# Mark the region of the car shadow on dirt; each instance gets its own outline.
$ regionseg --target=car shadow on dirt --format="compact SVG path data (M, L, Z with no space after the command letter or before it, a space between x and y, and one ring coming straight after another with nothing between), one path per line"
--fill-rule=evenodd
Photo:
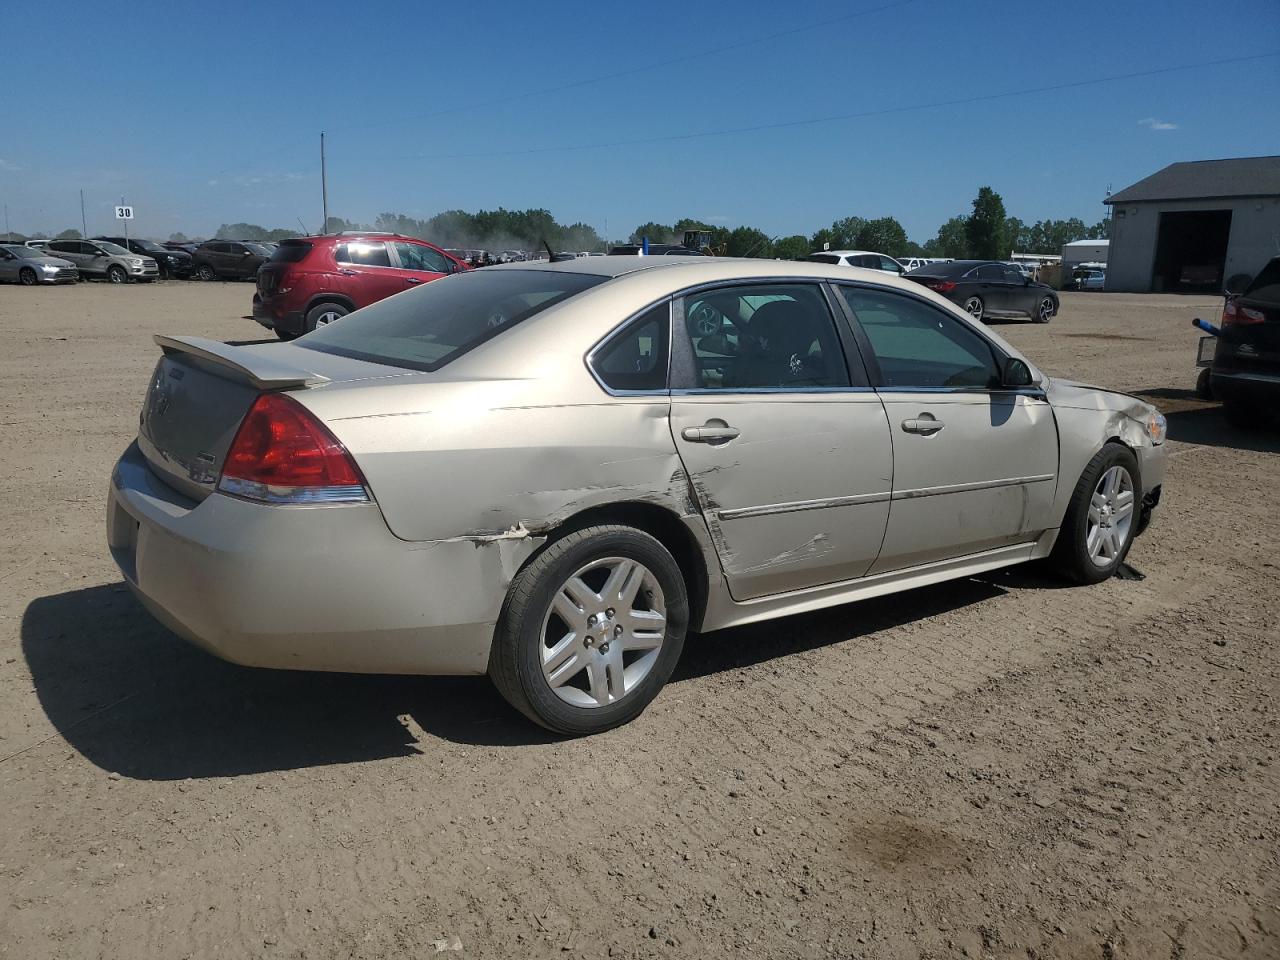
M1257 452L1270 453L1280 452L1280 422L1262 423L1254 429L1239 428L1228 423L1219 404L1205 408L1170 412L1166 413L1169 439L1179 442Z
M38 598L26 608L21 629L22 645L40 704L60 736L97 766L137 779L164 780L236 775L416 755L430 750L430 737L471 745L506 746L551 742L555 738L510 709L486 678L394 677L276 671L247 668L223 662L179 640L147 614L123 585L104 585ZM866 636L881 629L985 600L1005 592L992 581L972 579L691 638L672 682L680 682Z

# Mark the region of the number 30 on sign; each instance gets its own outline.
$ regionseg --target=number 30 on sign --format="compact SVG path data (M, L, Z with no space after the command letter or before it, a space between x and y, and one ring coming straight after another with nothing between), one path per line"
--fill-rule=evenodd
M125 220L131 220L134 218L132 206L115 206L115 215L116 219Z

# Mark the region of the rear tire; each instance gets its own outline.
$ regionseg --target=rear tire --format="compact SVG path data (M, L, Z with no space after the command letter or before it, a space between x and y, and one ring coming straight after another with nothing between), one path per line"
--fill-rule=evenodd
M1096 584L1111 577L1127 555L1139 526L1141 483L1137 459L1129 449L1118 443L1108 443L1087 465L1076 485L1051 556L1051 563L1063 576L1082 584Z
M305 319L305 332L313 332L317 327L327 325L346 315L350 312L348 308L341 304L332 302L325 302L312 307L308 312Z
M128 276L126 271L121 267L117 265L112 265L107 272L107 279L114 284L122 284L128 282Z
M28 267L22 269L19 274L19 279L21 284L31 286L37 285L39 281L36 272L32 269Z
M963 301L962 308L976 320L981 322L984 316L985 306L981 298L977 296L970 296Z
M197 276L204 281L211 281L216 279L216 273L209 264L201 264L197 271Z
M1049 323L1054 314L1053 300L1049 297L1044 297L1038 304L1036 314L1034 318L1035 322L1043 324Z
M532 721L558 734L577 736L595 734L628 722L640 714L666 683L681 656L689 614L685 582L675 559L657 539L639 530L619 525L598 525L571 532L542 550L512 581L493 637L488 675L504 698ZM661 624L647 631L645 623Z

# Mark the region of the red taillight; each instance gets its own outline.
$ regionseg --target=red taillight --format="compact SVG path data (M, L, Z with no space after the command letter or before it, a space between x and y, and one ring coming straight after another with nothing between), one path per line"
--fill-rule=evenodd
M955 289L957 285L954 281L945 280L943 281L932 281L926 282L926 286L937 292L944 293Z
M242 421L226 457L218 486L219 490L251 499L274 503L323 503L365 501L369 499L364 480L347 450L320 421L295 400L282 393L267 393L259 396Z
M1225 304L1222 319L1222 326L1242 326L1266 323L1266 318L1262 312L1238 305L1234 300L1227 300Z

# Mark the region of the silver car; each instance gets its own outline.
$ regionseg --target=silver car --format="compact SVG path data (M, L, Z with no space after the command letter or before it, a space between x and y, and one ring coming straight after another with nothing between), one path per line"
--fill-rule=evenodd
M173 631L227 660L264 667L393 673L489 674L509 702L535 721L566 735L597 732L634 718L668 681L689 631L709 631L827 607L1047 557L1079 583L1097 582L1113 575L1159 500L1165 468L1165 420L1153 407L1131 396L1048 377L1001 338L928 289L881 272L810 263L622 256L510 265L459 274L378 302L290 343L233 345L195 337L155 337L163 353L145 398L138 435L113 470L106 515L110 551L141 601Z
M154 259L136 254L111 242L94 240L54 240L48 242L45 249L48 253L73 262L83 276L92 276L104 278L114 283L137 281L147 282L159 278L158 265Z
M21 244L0 244L0 282L15 282L31 286L43 283L74 283L80 278L75 263L46 254L41 250Z

